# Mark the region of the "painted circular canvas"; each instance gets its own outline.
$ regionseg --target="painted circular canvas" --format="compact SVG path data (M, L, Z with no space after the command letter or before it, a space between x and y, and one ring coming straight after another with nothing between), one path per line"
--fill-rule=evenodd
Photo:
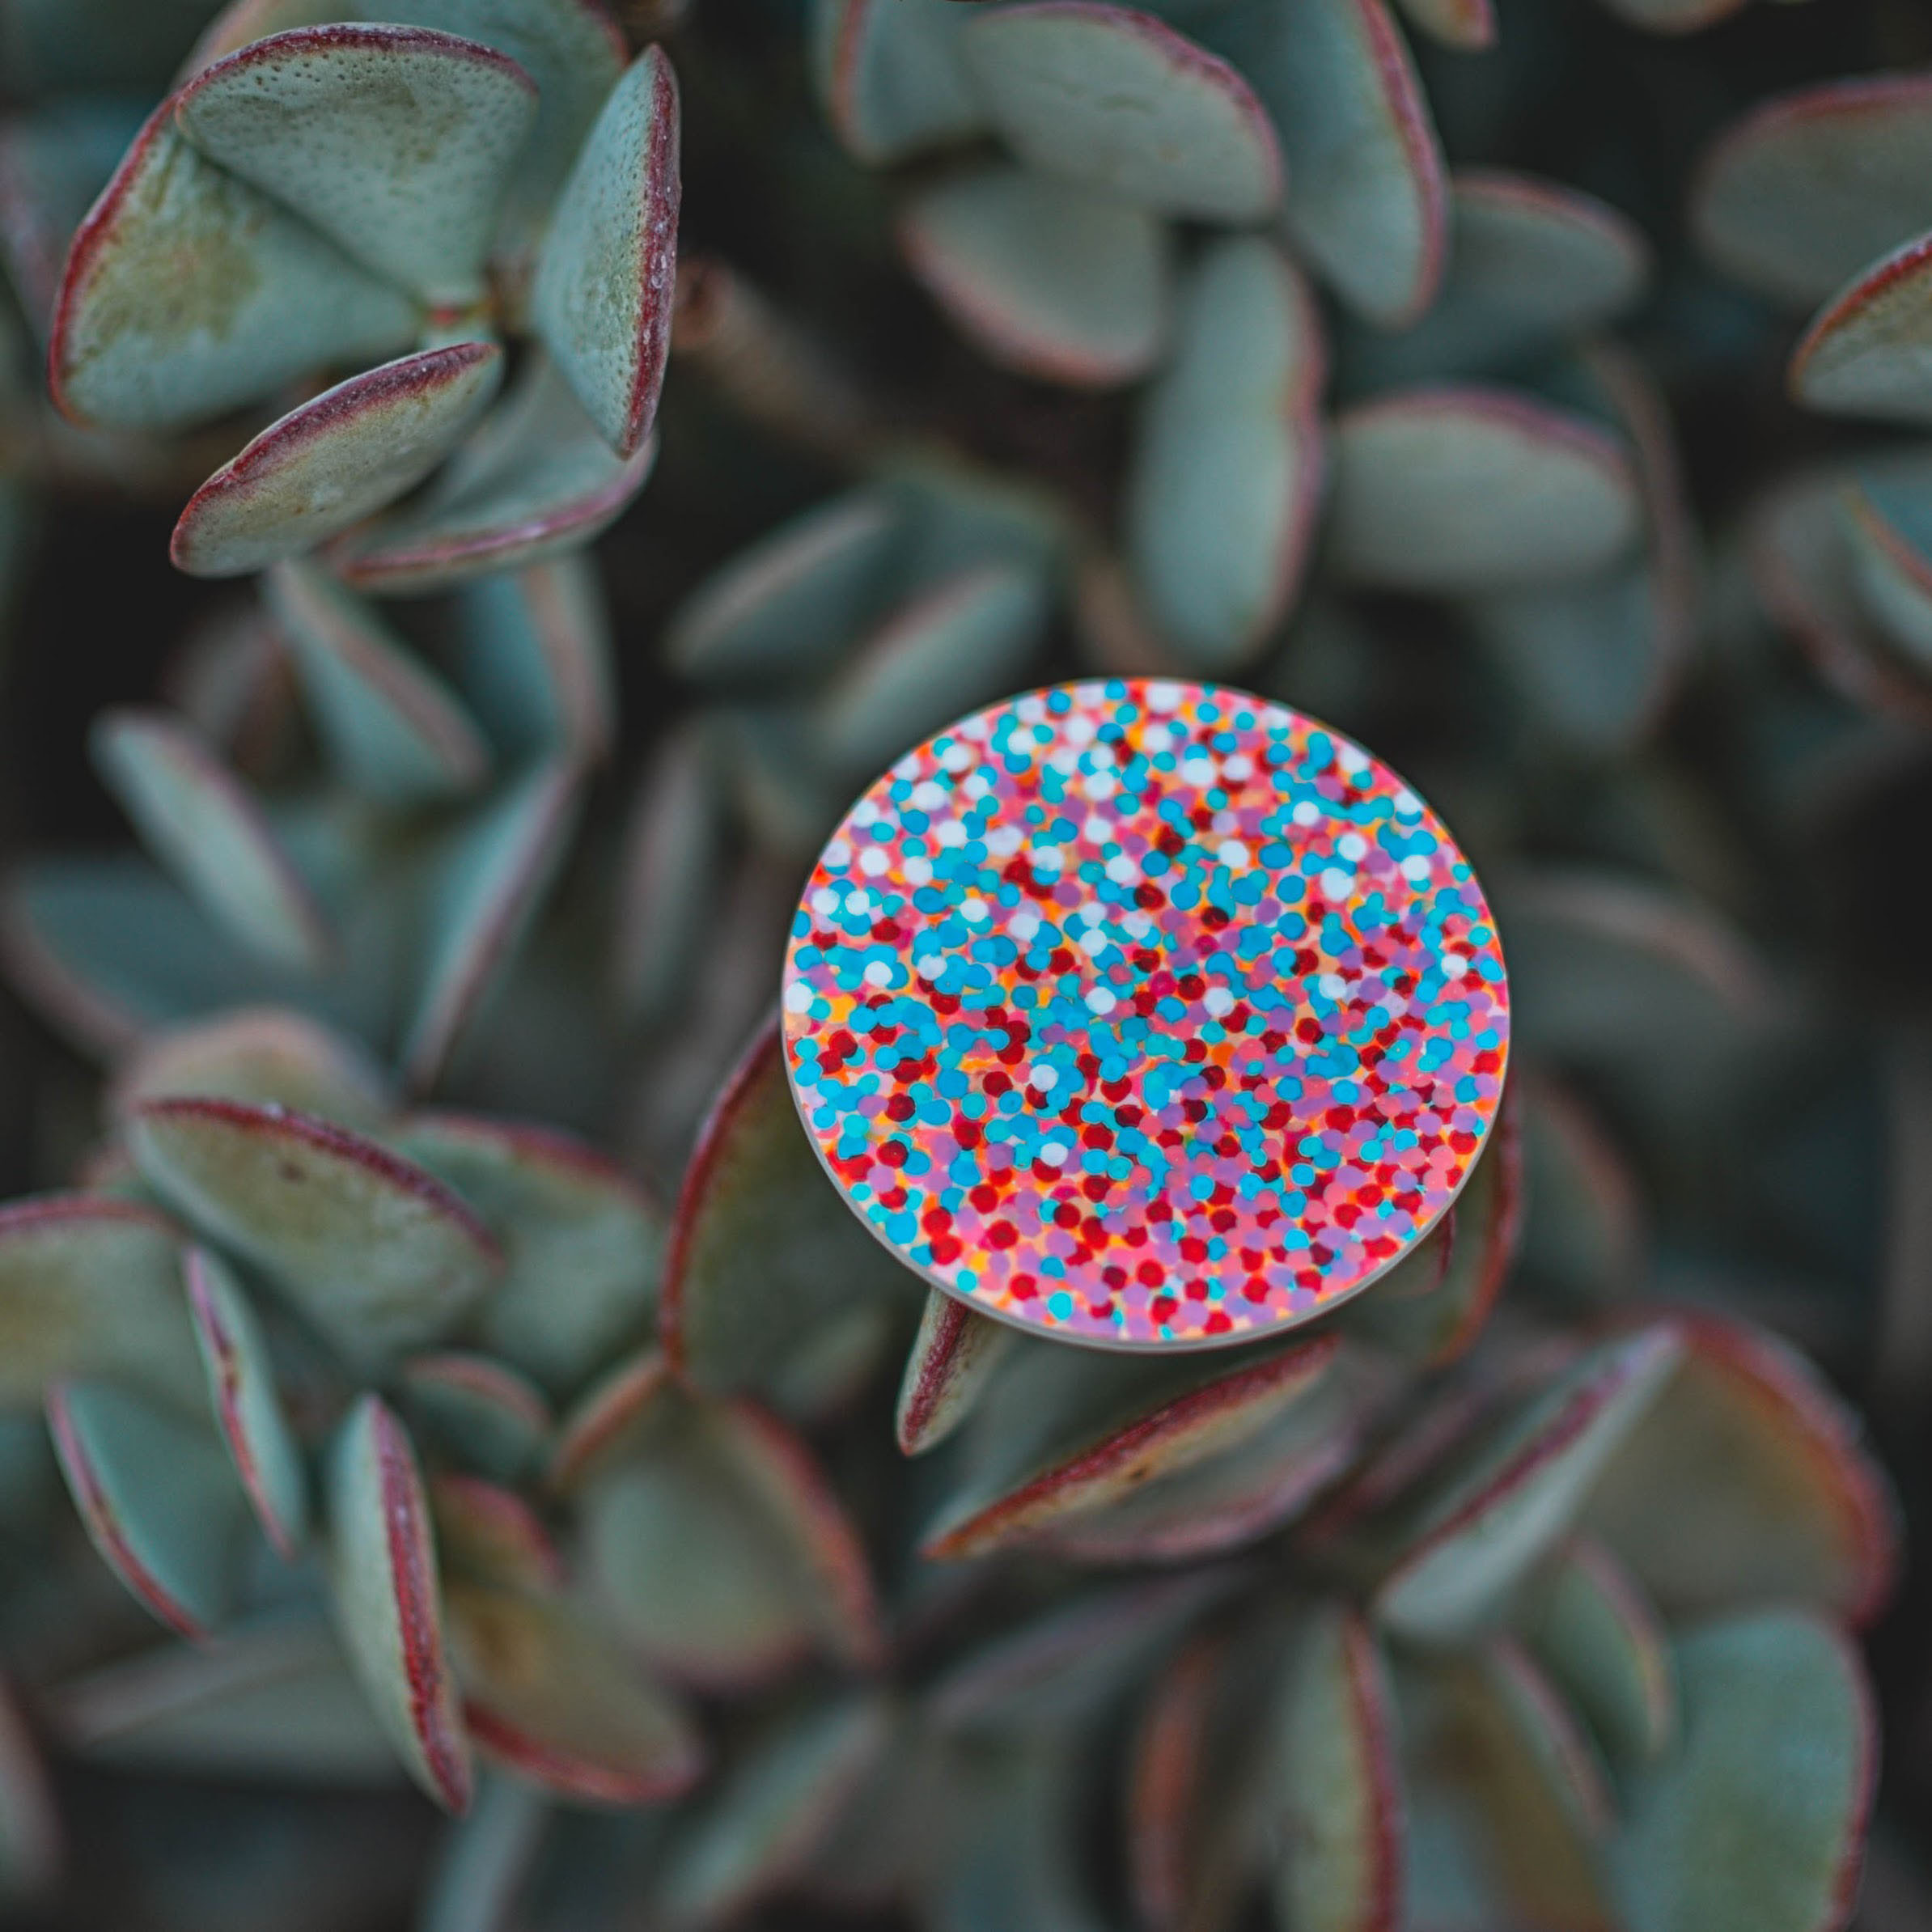
M1337 731L1250 694L1175 682L1115 678L1037 691L975 714L906 755L854 806L815 866L793 926L782 996L786 1066L803 1121L830 1175L854 1211L911 1269L986 1316L1088 1345L1177 1349L1251 1340L1323 1314L1392 1267L1448 1209L1485 1142L1504 1087L1510 1018L1503 960L1481 886L1441 822L1399 776Z

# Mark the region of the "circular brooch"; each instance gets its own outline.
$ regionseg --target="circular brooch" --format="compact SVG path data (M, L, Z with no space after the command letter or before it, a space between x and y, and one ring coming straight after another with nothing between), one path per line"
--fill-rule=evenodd
M807 1134L847 1203L908 1267L988 1316L1089 1345L1176 1349L1252 1340L1324 1314L1393 1267L1448 1209L1481 1152L1502 1094L1510 1032L1506 979L1493 920L1474 873L1438 819L1396 773L1337 731L1242 692L1162 680L1114 678L1043 689L976 713L904 756L852 808L815 866L791 930L782 994L786 1066Z

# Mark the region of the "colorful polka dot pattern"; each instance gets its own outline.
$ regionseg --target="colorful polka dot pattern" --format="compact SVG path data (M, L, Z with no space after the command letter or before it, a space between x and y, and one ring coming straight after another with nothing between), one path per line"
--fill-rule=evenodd
M1244 693L1167 682L1120 680L1056 687L978 713L906 756L859 801L821 855L794 921L782 994L786 1062L802 1118L848 1202L913 1269L989 1315L1088 1344L1196 1347L1255 1337L1320 1314L1394 1264L1450 1205L1493 1124L1505 1078L1509 1018L1503 963L1481 887L1439 821L1396 776L1339 733Z

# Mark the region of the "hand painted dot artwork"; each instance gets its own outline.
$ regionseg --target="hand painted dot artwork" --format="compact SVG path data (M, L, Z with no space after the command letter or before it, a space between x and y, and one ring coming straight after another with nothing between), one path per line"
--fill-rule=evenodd
M1508 1044L1507 982L1492 919L1476 877L1438 820L1397 776L1341 734L1243 693L1163 681L1112 679L1039 691L972 715L905 756L853 807L815 867L793 926L782 995L786 1067L805 1126L847 1202L909 1266L985 1314L1079 1342L1129 1348L1201 1346L1252 1338L1323 1313L1392 1266L1449 1207L1486 1139L1502 1092Z

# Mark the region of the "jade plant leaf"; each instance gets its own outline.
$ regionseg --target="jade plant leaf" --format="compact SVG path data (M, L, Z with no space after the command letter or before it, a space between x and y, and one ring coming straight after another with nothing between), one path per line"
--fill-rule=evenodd
M224 930L268 962L316 972L330 961L334 944L309 889L278 840L255 797L190 728L160 712L109 709L96 719L89 744L97 770L117 795L147 847Z
M1443 384L1399 392L1348 410L1335 425L1335 478L1327 539L1336 567L1354 582L1382 587L1452 595L1582 577L1629 553L1638 536L1642 513L1633 463L1621 442L1589 422L1551 409L1524 393L1484 386Z
M755 1393L788 1413L809 1412L819 1385L811 1355L827 1348L845 1349L837 1331L858 1328L869 1354L886 1342L897 1317L910 1324L923 1287L864 1232L821 1170L791 1101L776 1023L763 1028L719 1095L692 1155L674 1217L661 1294L660 1324L667 1356L680 1377L710 1394Z
M560 1595L568 1580L562 1555L536 1506L521 1493L480 1475L444 1470L430 1479L429 1494L440 1568L443 1575L507 1587L527 1595Z
M424 896L431 941L429 959L400 1053L409 1084L420 1091L434 1083L468 1023L504 979L564 859L582 803L583 773L567 756L538 765L452 831L434 858Z
M1169 1361L1144 1363L1036 1343L1014 1359L981 1409L964 1477L924 1535L922 1549L930 1557L977 1556L1123 1499L1161 1476L1182 1471L1254 1438L1277 1413L1305 1396L1331 1366L1338 1344L1330 1337L1265 1351L1233 1367Z
M378 1397L365 1395L339 1426L327 1453L325 1488L329 1538L327 1568L337 1625L350 1663L380 1725L411 1776L439 1805L460 1813L469 1804L473 1781L470 1749L460 1714L459 1694L447 1647L429 1508L413 1445L404 1426Z
M1932 160L1932 83L1922 74L1900 72L1840 81L1778 95L1763 102L1729 128L1705 156L1693 187L1691 218L1697 239L1709 257L1727 274L1782 303L1803 309L1824 301L1874 261L1932 226L1932 195L1926 185Z
M678 673L706 683L731 685L813 676L859 636L889 594L889 561L905 532L905 520L889 498L874 489L861 489L816 507L751 545L708 578L674 613L664 634L663 657Z
M1277 248L1255 237L1214 243L1197 262L1181 299L1176 357L1147 392L1128 489L1125 536L1134 579L1145 607L1186 664L1205 671L1229 670L1250 657L1289 607L1299 586L1323 488L1324 463L1319 408L1327 366L1318 316L1302 279Z
M1403 1920L1405 1804L1396 1748L1394 1693L1374 1634L1358 1615L1341 1605L1324 1605L1309 1615L1296 1642L1273 1719L1273 1795L1280 1810L1277 1833L1281 1850L1273 1890L1283 1921L1303 1932L1392 1932Z
M648 438L628 459L615 454L549 356L532 351L515 386L466 441L419 500L344 537L333 553L332 564L352 583L383 595L416 595L532 565L591 542L622 512L646 482L655 460L656 442Z
M687 1789L703 1768L703 1748L693 1724L678 1701L642 1676L621 1648L591 1618L563 1602L472 1582L449 1584L444 1597L451 1654L463 1697L465 1722L477 1749L519 1774L571 1798L612 1805L660 1802Z
M819 100L836 134L854 158L874 165L886 164L976 133L986 124L985 111L961 57L958 37L968 16L952 0L813 0L811 32L811 67Z
M1679 1727L1677 1686L1668 1638L1642 1590L1603 1545L1587 1537L1577 1537L1558 1551L1532 1589L1521 1626L1524 1643L1552 1680L1564 1688L1587 1719L1606 1752L1621 1764L1655 1764L1673 1747Z
M559 196L536 272L531 308L538 333L578 400L618 456L629 458L643 446L655 417L669 342L680 192L678 94L675 76L660 48L647 48L610 92Z
M1924 471L1902 472L1888 466L1885 472L1867 474L1847 485L1841 506L1841 521L1852 588L1864 611L1914 667L1932 669L1932 557L1926 540L1932 534L1932 493Z
M1098 0L1032 0L1032 3L975 12L960 32L960 50L990 121L1023 159L1043 171L1162 213L1239 223L1270 214L1281 201L1283 165L1274 131L1249 84L1235 68L1148 15Z
M244 574L321 544L413 488L461 441L494 395L502 375L503 351L494 343L472 341L418 351L348 379L277 420L204 483L181 513L170 544L176 566L193 576L224 577Z
M255 1516L280 1555L291 1558L307 1538L309 1518L307 1479L300 1448L283 1410L267 1338L241 1285L231 1269L211 1250L189 1250L183 1265L188 1302L206 1375L214 1417Z
M1843 1925L1857 1894L1865 1829L1876 1776L1876 1722L1862 1669L1852 1646L1829 1625L1799 1610L1775 1609L1703 1625L1680 1641L1676 1659L1684 1694L1684 1742L1675 1758L1638 1785L1616 1862L1622 1914L1635 1932L1826 1932Z
M410 27L335 23L273 35L206 67L175 97L176 126L203 155L303 217L373 273L436 307L461 306L481 295L481 269L498 219L502 197L538 110L536 83L514 61L475 42Z
M1023 167L1003 165L951 177L918 193L902 209L896 228L911 270L956 324L990 360L1025 375L1083 388L1103 388L1134 380L1154 367L1165 347L1171 320L1171 250L1166 227L1142 207Z
M1433 300L1443 270L1448 227L1446 168L1425 97L1400 30L1380 0L1248 0L1210 25L1211 39L1249 76L1278 133L1289 174L1285 227L1297 249L1352 310L1384 327L1401 328L1419 317Z
M164 104L150 121L74 239L54 320L49 366L53 397L75 422L132 429L172 430L204 421L264 396L318 364L397 354L418 333L416 306L400 291L375 280L304 223L198 155L175 130L171 108Z
M963 1303L935 1290L930 1292L902 1378L896 1416L896 1433L901 1451L909 1455L925 1453L950 1437L972 1412L1014 1336L1011 1330L975 1313Z
M1853 1413L1803 1358L1768 1332L1735 1320L1700 1313L1682 1318L1688 1349L1684 1364L1644 1423L1612 1460L1585 1506L1581 1521L1610 1547L1667 1614L1694 1616L1747 1603L1808 1602L1862 1624L1876 1615L1891 1592L1898 1561L1896 1502Z
M1424 1642L1454 1641L1493 1621L1535 1562L1567 1528L1618 1445L1634 1430L1681 1358L1682 1341L1674 1328L1661 1324L1599 1346L1450 1472L1425 1506L1401 1555L1379 1591L1375 1607L1381 1622L1403 1636Z
M489 1354L447 1349L410 1356L400 1365L395 1379L397 1390L424 1440L453 1455L464 1467L505 1482L519 1479L540 1466L549 1446L555 1418L541 1391L521 1374Z
M1468 51L1486 48L1493 43L1497 31L1494 11L1490 0L1400 0L1402 11L1412 24L1446 45Z
M238 1551L236 1536L247 1513L242 1490L220 1443L205 1421L191 1422L127 1389L99 1382L61 1381L48 1389L47 1417L58 1461L87 1534L104 1561L143 1606L181 1636L202 1637L221 1620L232 1597Z
M374 609L314 565L291 561L278 565L267 577L267 601L302 681L309 706L337 771L353 790L382 803L401 806L462 794L477 787L488 773L489 752L476 727L440 679L420 662Z
M25 316L37 333L51 324L69 242L140 129L140 117L120 100L83 98L46 103L28 112L12 113L0 128L0 266L11 279Z
M640 1183L593 1149L553 1129L465 1115L429 1112L410 1116L388 1137L396 1150L450 1184L489 1227L506 1256L506 1268L474 1317L477 1334L485 1347L527 1371L553 1393L570 1393L625 1342L634 1344L652 1312L665 1245L665 1215Z
M365 1364L439 1337L478 1302L503 1265L500 1250L470 1208L433 1175L342 1127L281 1108L213 1099L174 1099L144 1103L127 1126L128 1142L145 1179L193 1222L262 1271L350 1359Z
M556 1801L539 1786L511 1774L481 1775L472 1807L446 1834L424 1886L413 1922L417 1932L499 1932L510 1923L544 1845Z
M0 1400L7 1409L36 1408L49 1383L61 1377L110 1378L150 1389L193 1413L202 1403L202 1376L180 1290L179 1235L167 1220L148 1209L103 1195L57 1193L29 1197L0 1209Z
M1932 423L1932 384L1924 319L1926 287L1932 283L1932 236L1920 236L1870 267L1815 317L1792 355L1786 380L1792 396L1799 402L1827 413L1921 424Z

